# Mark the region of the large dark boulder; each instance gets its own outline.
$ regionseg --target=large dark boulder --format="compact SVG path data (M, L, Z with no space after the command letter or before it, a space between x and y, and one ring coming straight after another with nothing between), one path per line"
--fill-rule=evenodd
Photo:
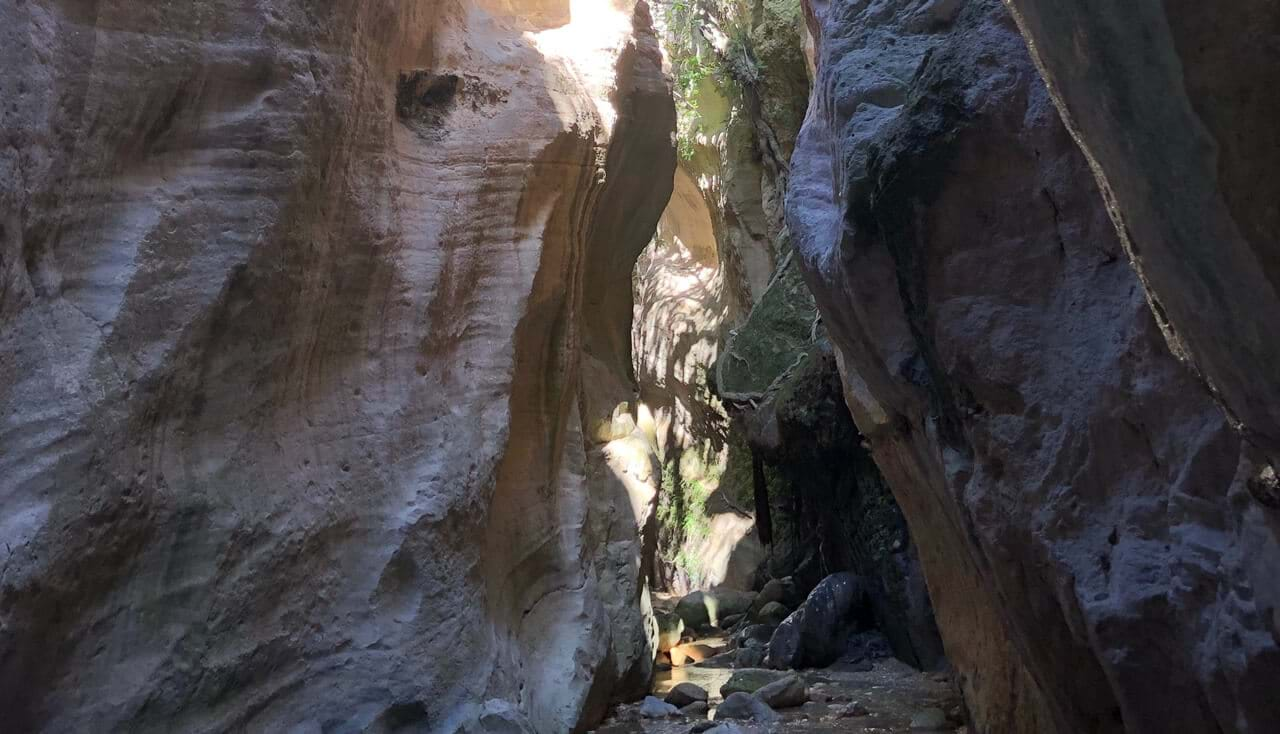
M827 666L840 658L850 633L872 625L871 602L867 581L855 574L843 572L827 576L811 593L802 606L779 625L770 642L767 663L771 668L790 669Z

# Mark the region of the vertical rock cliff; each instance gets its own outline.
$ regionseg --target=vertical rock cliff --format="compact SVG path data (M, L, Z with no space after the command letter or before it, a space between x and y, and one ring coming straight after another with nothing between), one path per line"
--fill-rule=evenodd
M401 728L568 731L596 717L610 698L642 690L653 657L641 548L653 513L658 471L608 419L634 394L629 347L630 271L671 192L674 112L645 3L556 1L88 3L36 0L0 7L0 121L0 553L0 711L9 730L391 730Z
M793 158L787 212L793 241L841 360L847 402L905 513L917 543L941 630L979 731L1272 731L1280 725L1267 683L1280 672L1274 604L1275 522L1250 490L1266 472L1254 450L1277 403L1266 391L1274 374L1258 377L1256 403L1247 411L1231 403L1240 393L1203 368L1234 415L1246 416L1243 442L1203 381L1172 351L1148 305L1143 279L1163 304L1162 282L1142 261L1168 245L1168 237L1136 236L1119 187L1105 200L1088 161L1063 123L1008 11L997 0L816 0L809 5L817 70L808 116ZM1097 144L1154 161L1163 118L1147 119L1140 82L1125 76L1094 95L1089 81L1114 69L1107 58L1152 59L1132 35L1161 49L1167 26L1121 20L1160 5L1141 2L1107 10L1093 2L1041 3L1015 1L1051 75L1083 80L1058 90L1087 117L1115 123ZM1158 266L1219 283L1182 301L1193 309L1208 292L1232 305L1207 312L1200 332L1224 329L1237 309L1260 308L1213 337L1251 354L1232 363L1240 380L1266 351L1260 321L1274 314L1266 290L1253 290L1265 267L1234 283L1216 276L1247 249L1247 233L1228 241L1208 230L1228 222L1212 195L1219 180L1242 172L1229 151L1218 159L1219 171L1120 169L1145 202L1182 209L1160 227L1205 216L1185 239L1205 256ZM1218 108L1221 134L1267 139L1251 122L1268 104L1246 94L1239 115ZM1262 202L1238 192L1252 217L1240 229L1275 233ZM1230 96L1231 84L1188 66L1187 86ZM1140 259L1135 273L1108 214L1114 206ZM1220 242L1228 250L1221 265L1199 265ZM1100 171L1125 163L1093 150ZM1179 22L1210 27L1207 10ZM1175 150L1161 165L1185 166ZM1089 148L1091 126L1080 122L1081 137ZM1175 65L1162 54L1156 59L1166 73ZM1178 332L1179 313L1163 307ZM1200 148L1197 166L1212 159Z
M1280 143L1275 132L1280 106L1274 91L1280 83L1280 4L1259 0L1213 5L1163 0L1142 0L1105 8L1088 1L1008 0L1070 128L1091 161L1123 243L1148 291L1148 299L1176 354L1191 363L1214 391L1245 439L1270 465L1255 482L1255 492L1272 510L1280 506L1280 488L1274 474L1280 459L1280 345L1280 189L1272 174L1280 165ZM1264 572L1274 579L1280 569L1272 567Z

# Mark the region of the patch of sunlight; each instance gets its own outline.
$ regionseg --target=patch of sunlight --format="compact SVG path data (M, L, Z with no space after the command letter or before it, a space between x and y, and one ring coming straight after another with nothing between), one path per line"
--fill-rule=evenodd
M570 22L562 26L537 32L527 31L526 35L545 56L563 59L571 63L574 72L583 79L605 130L612 130L617 120L617 114L610 97L616 71L615 63L621 48L630 40L631 28L630 15L613 0L572 0L570 7ZM573 126L577 121L577 110L566 107L558 110L563 122Z

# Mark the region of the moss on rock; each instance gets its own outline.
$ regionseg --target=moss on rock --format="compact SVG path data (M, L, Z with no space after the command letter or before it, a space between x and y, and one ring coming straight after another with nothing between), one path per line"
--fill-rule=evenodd
M732 398L763 394L782 376L801 362L812 344L816 308L813 298L801 277L798 266L788 261L742 326L732 332L725 349L716 363L717 386L722 397Z

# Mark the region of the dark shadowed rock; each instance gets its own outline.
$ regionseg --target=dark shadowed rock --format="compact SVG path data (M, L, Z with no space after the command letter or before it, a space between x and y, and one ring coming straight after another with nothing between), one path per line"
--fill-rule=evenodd
M1201 3L1014 0L1110 190L1104 197L1091 166L1064 124L1006 8L995 0L967 0L942 16L918 13L923 3L810 3L818 58L813 105L792 161L788 208L792 237L839 356L848 406L911 526L946 646L978 732L1280 731L1280 711L1263 682L1280 678L1277 572L1280 521L1266 504L1260 451L1273 442L1277 405L1275 267L1275 163L1274 33L1275 2ZM1226 418L1201 378L1177 359L1179 333L1233 414ZM1153 312L1130 253L1159 303ZM1131 242L1127 252L1108 212L1108 204ZM1173 350L1159 321L1172 321Z
M770 642L767 660L770 667L784 669L825 666L840 658L848 636L860 626L867 624L870 616L870 601L866 589L865 581L855 574L845 572L829 575L814 589L801 607L789 616L779 625Z
M790 577L771 579L762 587L757 596L753 601L748 613L751 618L756 618L763 607L772 602L779 602L785 604L794 604L800 601L797 597L801 594L794 579Z
M755 596L755 592L747 592L731 589L719 589L710 591L695 591L682 598L677 604L675 611L689 629L698 629L721 625L725 618L743 614L749 609Z
M782 603L774 601L765 605L760 609L755 618L758 623L762 625L778 625L789 615L790 611Z
M766 649L762 646L753 646L741 648L736 652L733 664L733 668L758 668L764 665L766 656Z
M697 719L705 718L710 708L708 701L702 700L693 702L681 707L680 712L684 717Z
M688 681L676 684L664 697L665 702L681 708L696 702L707 702L708 694L706 690Z
M1157 318L1165 326L1174 354L1191 360L1240 427L1244 439L1273 467L1280 467L1280 209L1280 183L1273 174L1280 166L1280 148L1275 139L1275 125L1280 116L1280 48L1276 44L1280 5L1270 0L1240 0L1227 4L1126 2L1104 12L1085 0L1010 0L1022 30L1027 35L1069 123L1088 155L1114 209L1115 223L1146 289ZM1273 560L1269 575L1253 577L1273 607L1280 597Z
M715 715L717 721L727 719L750 721L765 724L773 723L781 720L781 716L759 698L744 692L737 692L729 695L724 700L717 708Z
M759 624L754 624L746 627L737 634L736 638L738 645L748 645L752 643L762 643L767 644L771 638L777 625Z
M803 625L804 611L803 606L776 627L768 645L767 653L765 659L768 666L779 670L794 669L802 667L803 654L802 636L801 631Z
M766 685L782 678L785 674L776 671L763 669L742 669L734 672L729 679L719 690L722 697L727 697L737 692L752 693Z
M665 653L680 643L685 626L683 619L673 612L659 612L654 613L658 629L658 650Z
M754 695L775 709L801 706L809 700L807 685L802 677L796 675L789 675L759 688Z

